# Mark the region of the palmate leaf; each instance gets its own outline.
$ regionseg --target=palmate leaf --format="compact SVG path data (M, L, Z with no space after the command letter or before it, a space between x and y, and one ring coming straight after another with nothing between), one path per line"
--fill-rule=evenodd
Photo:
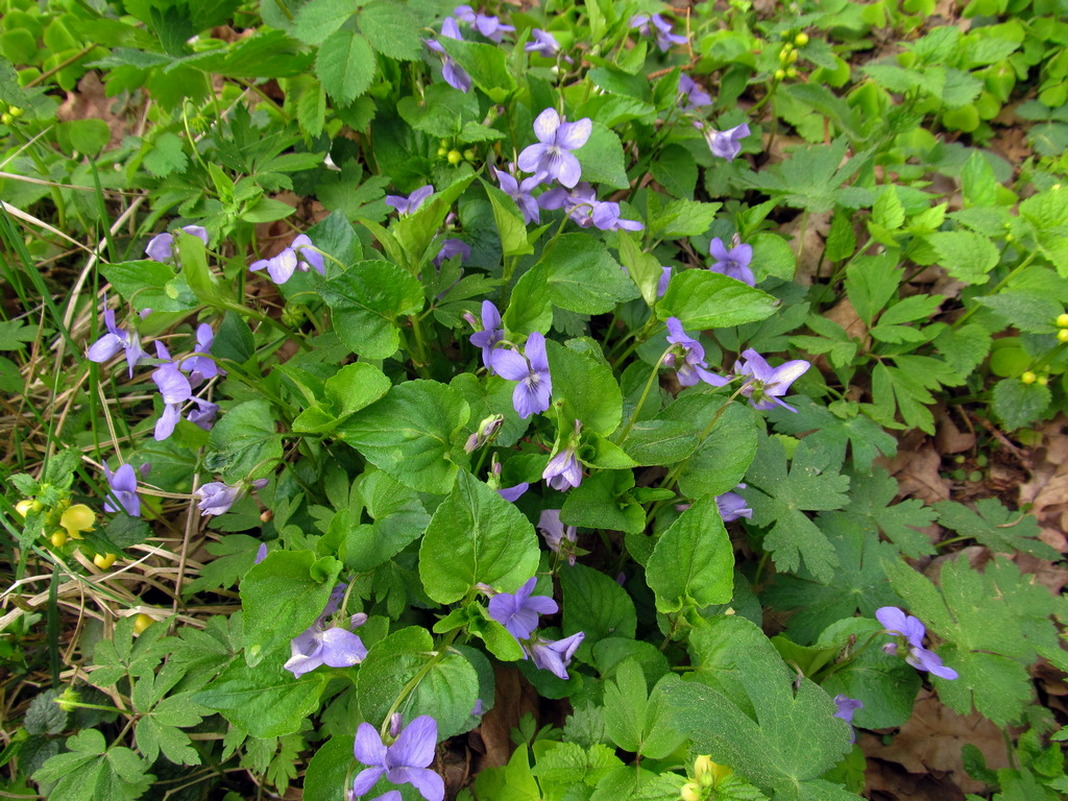
M765 791L774 791L775 798L820 801L856 801L856 797L837 785L818 778L850 749L849 732L846 723L834 717L835 704L825 691L806 678L797 683L797 673L787 666L756 625L735 615L712 619L707 628L695 632L692 648L699 681L672 682L663 690L668 704L674 711L674 727L693 738L696 752L710 754L715 762L727 765Z
M1059 559L1060 555L1055 549L1038 539L1039 525L1033 516L1010 510L993 497L976 501L974 512L958 502L944 501L934 504L940 524L954 530L960 535L972 538L995 551L1011 554L1022 551L1043 559Z
M147 772L148 764L127 747L107 747L103 734L94 729L86 729L67 739L66 743L70 751L51 757L34 773L33 778L39 782L55 782L51 789L51 797L77 801L129 801L140 797L156 778Z
M868 471L877 455L893 456L896 451L897 444L895 439L870 418L860 413L856 404L845 404L833 405L833 409L815 402L806 396L798 396L792 403L797 410L796 414L778 406L767 413L777 432L793 435L803 435L809 445L832 456L828 464L840 467L844 463L847 447L851 449L852 461L859 470Z
M845 186L846 182L870 159L871 154L866 152L855 155L844 164L841 163L847 147L847 138L841 137L828 145L807 145L794 149L786 160L758 173L750 173L740 176L741 182L753 188L759 189L781 199L782 203L817 213L831 211L836 205L856 209L871 203L871 191L857 187Z
M802 440L796 451L788 473L785 452L781 441L773 437L763 437L760 442L755 459L746 475L749 488L740 491L754 511L753 524L770 528L764 539L764 549L771 553L778 569L788 572L796 572L803 562L810 573L820 582L829 582L840 562L829 540L804 512L840 509L846 504L850 478L835 473L828 458Z

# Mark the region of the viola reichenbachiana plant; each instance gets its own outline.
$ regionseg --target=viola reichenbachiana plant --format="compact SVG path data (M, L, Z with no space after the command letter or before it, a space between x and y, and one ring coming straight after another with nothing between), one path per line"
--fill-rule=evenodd
M901 500L886 464L907 429L931 434L952 409L1024 441L1068 404L1068 188L1064 188L1068 26L1053 0L972 0L960 25L930 26L933 2L809 0L758 14L747 1L675 9L649 2L470 7L435 0L46 3L0 0L3 282L11 289L0 330L0 381L13 400L4 513L11 573L0 650L22 717L3 748L4 792L72 799L279 797L298 785L305 799L787 800L857 798L864 786L864 731L888 736L908 722L922 686L958 715L975 711L1006 732L1007 769L966 745L962 763L997 798L1055 798L1068 789L1055 714L1039 703L1031 668L1068 669L1060 633L1068 608L1009 557L1060 560L1033 518L989 496L976 502ZM1028 159L1016 166L987 149L1008 109L1027 121ZM513 736L465 771L446 770L447 756L502 728ZM540 720L515 714L517 686L541 700ZM77 113L77 97L96 97L98 114ZM976 545L989 559L951 552L958 542Z

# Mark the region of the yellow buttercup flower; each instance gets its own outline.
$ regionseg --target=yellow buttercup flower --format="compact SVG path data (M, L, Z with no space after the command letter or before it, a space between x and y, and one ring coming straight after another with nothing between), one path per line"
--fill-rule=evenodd
M81 539L81 532L93 530L95 522L95 512L85 504L75 504L66 509L60 517L60 524L71 538Z

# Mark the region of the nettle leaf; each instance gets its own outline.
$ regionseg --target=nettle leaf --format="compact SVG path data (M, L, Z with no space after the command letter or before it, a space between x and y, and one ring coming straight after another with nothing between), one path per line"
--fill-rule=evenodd
M714 498L706 497L696 501L660 536L646 565L646 581L655 594L657 611L667 614L680 611L684 606L701 607L729 602L733 595L733 581L734 559L733 549Z
M709 329L736 326L765 319L775 313L780 302L773 296L724 275L706 270L684 270L673 275L665 295L656 306L657 317L662 320L676 316L686 329Z
M1040 528L1038 522L1032 515L1008 509L995 498L984 498L975 502L975 512L962 504L951 501L942 501L934 504L940 524L955 531L961 536L973 538L994 551L1011 555L1022 551L1043 559L1060 559L1059 552L1039 539Z
M461 599L477 584L481 582L512 593L537 571L539 552L537 537L529 521L514 505L506 501L493 489L464 471L460 475L452 492L438 507L426 530L420 552L419 573L427 594L440 603L452 603Z
M420 20L408 6L394 0L374 0L361 8L358 18L358 24L361 31L374 49L378 52L395 59L409 61L419 60L424 52L424 45L419 34Z
M715 762L732 766L736 772L766 791L774 791L777 798L819 801L843 801L856 798L838 785L818 779L850 749L848 724L834 717L835 705L828 693L807 679L799 679L795 671L786 665L762 632L753 623L737 616L714 618L702 635L703 643L696 656L714 655L715 669L702 661L696 662L698 681L672 682L665 690L666 702L674 709L673 726L693 739L696 752L710 754ZM701 681L719 674L720 680L709 685Z
M967 284L985 284L988 280L988 274L999 262L1000 254L997 248L989 238L976 233L965 231L940 231L926 235L924 239L934 248L940 265L953 277Z
M773 437L763 437L760 442L755 459L745 477L750 487L740 491L754 509L753 524L770 528L764 539L763 548L772 554L777 567L784 572L796 572L804 564L814 577L821 582L830 582L839 562L833 547L826 537L804 512L809 511L828 511L842 508L848 501L849 478L835 473L827 458L802 440L796 450L788 473L785 452L781 441Z
M765 601L778 609L792 613L785 631L798 643L814 643L823 630L840 619L853 617L858 611L871 617L879 607L900 604L900 600L890 587L880 559L895 558L896 552L891 546L879 540L877 533L858 525L854 517L844 512L827 512L820 515L816 522L821 533L833 547L840 567L826 580L817 580L804 568L796 575L778 574L774 583L762 596Z
M619 387L608 365L582 353L549 340L546 344L553 386L553 400L563 401L562 414L564 420L581 420L584 430L594 431L603 435L609 435L619 426L621 417L622 399Z
M1028 669L1041 655L1061 670L1068 669L1068 656L1063 649L1053 615L1063 621L1068 615L1068 602L1034 581L1033 576L1022 575L1013 562L999 554L982 573L972 568L963 554L942 565L939 587L905 563L893 559L883 564L894 588L908 604L909 611L927 624L928 630L948 643L937 650L948 666L959 672L959 678L951 681L932 677L941 699L960 714L968 714L973 706L997 725L1006 726L1020 720L1034 693Z
M351 30L343 29L330 34L320 45L315 65L315 71L326 92L340 104L348 104L364 93L371 85L377 72L376 57L370 44L364 36Z
M94 729L86 729L65 740L69 751L51 757L32 775L36 782L56 782L51 788L51 796L71 801L127 801L141 797L155 780L155 776L147 772L150 764L136 755L132 750L119 746L108 748L102 733Z
M419 313L425 304L422 286L416 278L395 265L382 260L369 260L355 263L345 272L327 281L319 290L323 298L333 311L335 329L343 342L356 354L371 359L384 359L394 354L400 342L398 318Z
M879 454L889 457L896 453L897 441L878 424L859 412L857 405L840 404L829 407L817 403L806 396L799 396L790 403L798 410L794 413L777 406L766 414L777 432L792 435L803 435L809 446L831 455L828 465L840 467L844 464L848 445L851 452L852 461L858 470L868 471Z
M552 798L562 798L564 793L578 785L597 786L608 772L622 765L621 761L607 745L596 743L586 749L576 743L543 741L536 744L537 763L531 774L538 779L545 797Z
M265 656L287 643L313 623L326 606L343 564L332 557L318 557L310 551L276 551L252 567L241 582L240 591L244 616L245 662L251 668L257 666Z
M383 720L404 688L418 676L419 681L398 710L407 721L421 715L433 716L438 724L438 736L442 738L453 736L469 729L479 721L471 713L478 699L479 681L475 668L460 652L450 651L442 657L435 653L433 639L427 630L417 627L408 627L395 632L372 646L360 667L357 680L360 709L364 719L374 722Z
M685 464L679 475L679 486L684 495L692 499L717 495L732 490L742 479L757 453L758 438L761 427L759 415L748 405L732 403L726 409L709 435ZM679 398L660 415L666 421L689 424L692 430L694 420L710 420L726 399L721 395L691 394Z
M212 429L208 439L210 450L205 460L205 465L209 470L221 474L224 482L233 485L252 479L269 476L273 473L283 454L281 435L275 432L275 418L270 404L264 400L255 400L242 403L226 411Z
M460 465L467 463L459 438L471 410L461 395L451 387L432 381L418 380L395 386L379 401L356 413L338 428L336 435L361 453L371 462L401 483L416 490L440 495L450 492Z

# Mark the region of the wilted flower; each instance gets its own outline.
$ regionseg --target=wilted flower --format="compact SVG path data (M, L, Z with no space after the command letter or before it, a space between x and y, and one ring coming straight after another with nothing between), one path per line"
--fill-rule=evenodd
M433 185L426 185L412 192L410 196L399 196L387 195L385 198L385 203L394 208L402 215L413 214L434 191Z
M498 494L505 500L513 503L529 489L529 482L522 482L511 487L497 489Z
M526 172L538 174L543 173L567 187L575 187L581 175L581 167L576 157L570 152L585 145L592 132L592 120L586 118L570 123L564 121L555 109L549 107L539 114L532 125L540 144L530 145L521 152L517 161L519 168Z
M512 349L497 349L491 353L491 366L501 377L519 382L513 393L513 406L521 418L525 419L536 413L549 409L552 387L544 335L539 332L532 332L528 338L523 355Z
M504 416L500 414L496 414L483 419L479 424L478 428L474 433L470 435L465 445L465 452L470 453L492 440L496 435L504 421Z
M581 644L585 636L584 632L578 632L568 637L555 641L545 640L539 637L534 638L523 645L524 649L537 667L548 670L561 679L565 680L569 678L566 669L574 653Z
M173 254L174 235L168 232L159 234L151 239L145 249L145 253L150 259L161 262L171 261ZM208 231L203 227L194 225L188 225L181 228L182 232L198 237L207 245L209 241Z
M725 131L720 131L709 128L704 128L704 135L713 155L731 161L740 154L741 150L740 140L750 134L749 126L745 123L739 125Z
M668 331L667 342L677 347L664 358L665 365L676 370L677 379L682 386L692 386L702 381L713 386L723 386L729 381L708 371L704 356L704 348L699 342L686 334L679 319L671 316L666 322ZM677 358L682 355L682 362Z
M498 593L491 598L488 605L490 617L503 626L518 640L528 639L537 627L539 614L555 614L559 608L555 600L547 596L531 596L538 578L532 577L514 593Z
M570 565L574 565L576 561L577 530L575 526L569 526L565 528L560 518L560 510L543 510L540 515L537 527L541 533L551 551L565 557Z
M135 331L129 332L117 327L115 319L115 312L111 309L105 309L103 313L104 322L107 332L98 339L88 350L86 355L89 360L99 363L107 362L121 351L125 351L130 377L132 377L135 365L143 358L149 355L141 348L139 337Z
M275 256L269 259L261 259L256 261L248 268L252 271L256 271L266 268L273 281L280 285L286 283L296 271L307 272L313 269L321 275L325 275L325 267L323 255L315 247L309 238L303 233L294 238L290 245Z
M778 405L794 413L798 410L779 399L789 390L792 383L807 371L811 365L806 360L791 360L773 369L762 356L752 349L747 349L740 354L744 360L735 364L735 372L747 379L741 390L742 394L748 397L753 408L764 410L771 409Z
M119 511L120 506L129 515L133 517L140 517L140 501L136 493L137 485L137 478L135 470L131 464L123 464L116 471L112 472L105 463L103 467L109 487L109 493L104 502L103 507L105 512L113 513Z
M889 634L898 636L902 641L898 643L887 643L882 649L889 654L897 654L901 644L905 645L909 651L904 661L919 670L926 671L946 680L958 679L958 674L955 670L944 666L940 657L935 653L923 647L922 642L926 633L925 625L917 618L911 615L907 615L898 607L888 606L876 610L875 616Z
M664 19L661 14L637 14L630 19L630 28L635 29L643 36L647 36L651 33L650 22L655 27L658 47L662 52L666 52L675 44L684 44L688 42L685 36L673 34L671 23Z
M428 767L433 761L437 738L437 723L434 718L424 715L416 718L403 730L392 744L387 747L376 729L368 723L361 723L357 729L354 746L355 758L368 767L358 774L353 782L352 793L356 798L368 792L383 775L394 784L412 784L427 801L441 801L444 797L444 783L441 777Z
M657 294L658 297L662 297L667 291L673 271L672 266L662 266L662 272L658 281Z
M753 257L753 247L747 244L741 244L736 234L729 251L719 237L713 238L710 244L710 254L715 260L709 269L755 287L756 283L755 277L749 266Z

